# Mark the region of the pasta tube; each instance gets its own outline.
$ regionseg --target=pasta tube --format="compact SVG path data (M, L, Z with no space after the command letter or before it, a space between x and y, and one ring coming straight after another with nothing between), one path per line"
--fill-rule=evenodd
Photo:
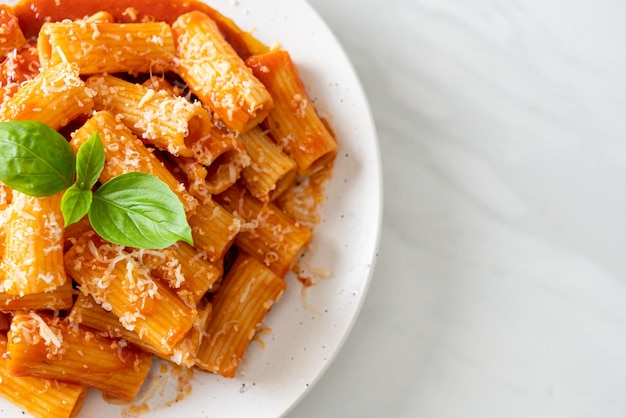
M2 103L0 107L0 120L4 121L13 120L33 120L45 123L57 130L80 115L89 113L93 108L93 101L84 83L79 76L78 67L74 64L60 63L42 71L35 77L22 86L11 98Z
M27 47L20 50L15 49L10 51L7 55L5 59L0 65L0 84L4 93L1 101L5 101L14 95L24 82L31 80L39 74L40 69L37 52L34 47Z
M198 251L186 243L179 242L163 250L145 250L140 253L140 258L144 265L150 269L152 274L167 284L171 290L190 306L195 307L206 292L212 289L213 285L221 279L222 273L222 268L207 261L209 255L202 251Z
M96 110L107 110L115 115L120 115L121 120L142 140L174 155L194 157L194 147L201 147L203 142L212 140L211 134L212 124L209 113L197 102L193 104L182 97L172 96L162 89L157 91L139 84L132 83L113 76L100 75L90 77L87 81L87 86L97 93L94 98ZM208 165L212 161L202 161Z
M303 84L300 79L296 67L287 51L277 50L266 54L249 57L246 61L257 78L262 81L274 99L274 108L264 122L273 138L298 165L298 173L304 176L309 175L318 170L334 158L338 148L336 141L316 112L315 106L308 96Z
M62 192L49 197L33 197L17 191L13 191L13 196L7 219L6 230L5 254L0 266L0 280L2 291L10 295L17 295L21 296L53 290L67 281L63 263L63 219L60 207L61 203Z
M68 250L71 246L75 244L82 234L93 230L87 215L85 215L82 219L68 226L64 230L64 250Z
M75 323L104 332L111 338L122 338L132 344L160 357L186 367L194 367L196 356L203 332L211 315L212 305L207 303L199 309L198 317L192 328L174 348L171 354L165 352L143 340L134 332L123 328L114 314L105 310L93 300L90 296L79 294L75 303L69 315L70 320Z
M213 300L213 309L215 313L208 325L198 352L197 366L202 369L228 377L233 377L245 351L262 321L274 302L279 300L285 288L285 281L254 258L244 253L240 253L224 280L223 284Z
M91 295L98 303L118 317L123 327L137 333L141 339L158 348L162 353L172 353L174 347L192 327L197 318L197 310L188 306L165 286L151 276L149 268L141 264L136 255L128 253L124 247L105 242L94 233L88 232L79 239L65 255L65 264L67 272L79 285L82 293Z
M37 46L42 67L49 68L63 62L72 62L77 64L80 69L80 74L127 72L133 74L154 72L158 73L168 70L172 65L175 54L174 39L169 25L164 22L155 22L127 24L104 22L95 18L90 21L75 22L69 21L47 22L42 25L38 38Z
M9 370L10 360L7 355L7 339L1 335L0 340L0 395L26 411L34 417L43 418L71 418L76 416L82 405L86 395L87 388L79 384L73 384L61 381L29 376L15 377Z
M57 379L98 389L108 395L125 400L130 400L137 394L149 371L151 364L151 355L131 346L127 346L126 341L111 339L73 325L68 321L31 311L14 314L9 334L7 350L9 354L8 371L15 376L32 376L53 379Z
M192 236L194 241L195 247L202 251L206 256L208 261L215 263L222 260L233 243L240 229L241 221L211 198L204 201L188 219L189 224L192 230Z
M223 37L214 21L204 13L195 11L181 15L172 25L176 46L178 61L176 70L192 91L207 106L213 111L218 119L231 130L237 132L245 132L260 123L272 108L272 98L263 85L253 75L232 47Z
M193 195L202 201L210 197L210 195L220 193L235 183L240 177L242 170L249 165L250 159L244 145L237 139L214 131L211 141L205 141L194 148L194 158L180 157L171 157L170 159L186 177L189 190Z
M49 310L53 311L66 310L72 307L74 293L71 281L68 280L63 284L49 291L29 294L24 296L12 295L5 293L0 293L0 312L8 312L22 310Z
M240 141L245 144L247 152L251 160L251 164L242 170L242 178L243 182L254 197L263 201L273 200L285 191L292 183L296 175L297 167L295 161L286 155L263 131L260 127L257 127L239 137Z
M312 235L310 230L296 222L271 203L263 203L251 196L247 190L238 186L234 186L216 197L216 201L236 216L242 222L241 229L236 238L235 243L239 248L256 258L278 275L284 277L290 270L310 242Z
M3 3L0 7L0 57L3 57L13 50L20 49L26 46L28 43L21 30L19 25L18 18L13 13L10 6Z
M38 59L36 53L36 49L32 48L26 48L19 51L15 49L9 52L4 60L0 65L0 104L10 99L17 91L21 86L23 82L31 80L39 73L39 68Z

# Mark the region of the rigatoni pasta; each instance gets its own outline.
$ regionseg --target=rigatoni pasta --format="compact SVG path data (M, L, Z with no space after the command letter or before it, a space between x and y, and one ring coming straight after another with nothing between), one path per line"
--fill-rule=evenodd
M318 115L314 104L309 97L289 53L284 50L275 50L262 55L250 56L246 62L252 69L255 76L262 81L274 98L274 107L264 122L273 138L298 164L298 173L302 175L309 175L322 168L333 159L338 148L337 142Z
M234 132L245 132L260 123L272 108L273 100L263 85L255 78L250 70L236 53L232 46L225 41L216 24L210 17L197 11L181 15L172 25L176 44L178 63L176 70L186 82L191 90L215 113L218 119Z
M17 92L0 106L0 121L19 120L34 120L47 124L55 129L59 129L81 115L88 114L93 108L93 102L90 92L86 89L84 81L79 77L79 67L74 63L62 62L44 70L17 90Z
M7 369L13 376L32 376L65 381L80 385L96 388L111 396L129 401L137 394L150 368L152 359L150 355L134 347L126 345L125 341L104 337L91 331L72 326L68 321L45 314L32 311L16 313L13 317L8 339L7 350L10 358Z
M153 277L149 268L141 263L140 259L121 246L112 244L104 241L94 233L88 232L82 236L65 255L65 267L68 273L79 285L82 293L90 295L107 310L115 314L124 328L135 332L143 339L166 353L171 353L174 347L192 327L198 315L196 309L188 306L170 290Z
M10 312L30 310L38 310L57 311L68 310L73 306L74 300L74 291L71 280L67 280L63 285L57 286L50 290L22 295L12 295L6 292L0 292L0 312Z
M65 270L63 266L63 220L60 208L61 200L61 193L48 197L33 197L14 190L5 226L6 234L4 256L0 265L0 290L8 294L21 296L49 291L63 285L67 280Z
M11 360L7 354L7 340L5 336L0 336L0 395L7 398L33 416L40 418L64 418L76 416L80 410L86 395L87 387L83 385L70 383L64 381L30 376L14 376L9 367ZM31 396L36 393L36 397Z
M212 133L210 141L205 141L194 149L194 158L171 156L169 159L173 164L183 175L186 179L186 183L189 190L193 195L202 201L208 199L211 195L219 193L236 183L239 179L244 169L249 165L250 159L245 147L238 139L226 134Z
M194 214L190 216L188 220L191 227L195 246L206 254L208 261L215 263L224 259L225 255L231 247L240 231L241 221L210 197L203 201Z
M258 199L265 201L275 199L291 185L295 177L297 169L297 164L279 148L259 126L238 137L244 143L251 160L249 166L244 169L242 173L242 180L252 195Z
M180 365L191 367L195 366L197 352L204 330L212 312L212 305L207 303L200 307L198 317L193 326L181 341L176 344L172 352L165 352L159 347L155 347L143 339L135 332L124 328L114 314L101 307L90 295L79 294L69 314L70 321L102 332L111 338L122 339L144 350Z
M194 248L184 242L179 242L162 250L145 250L138 255L142 264L149 268L153 276L166 283L178 297L190 306L195 307L201 300L206 293L213 289L214 285L222 278L223 267L209 262L209 254L202 250Z
M197 355L198 359L197 366L201 369L221 374L226 377L233 377L246 349L256 330L273 304L280 299L286 286L284 280L253 257L241 252L224 280L224 284L213 300L214 316L206 330Z
M241 223L241 229L236 238L236 245L260 261L278 275L282 277L288 273L308 245L312 237L311 231L285 214L281 210L271 203L264 203L256 199L244 188L233 186L216 197L217 201L233 214Z
M158 73L167 70L173 63L175 52L174 41L170 26L162 22L127 24L104 22L98 18L76 22L65 21L45 23L40 29L37 45L42 66L48 68L64 62L73 62L78 64L81 74L127 72L131 73L152 72Z
M13 13L11 9L8 5L2 4L0 7L0 57L5 57L9 52L20 49L26 46L28 43L22 32L17 18Z
M9 51L0 65L0 103L5 102L14 95L24 82L32 80L39 73L40 69L38 56L36 48L32 46L27 46L21 49L13 49Z
M121 120L139 137L160 149L165 150L174 155L180 155L190 157L194 155L193 149L196 143L210 139L210 131L212 126L208 112L197 103L192 103L182 97L173 96L162 90L158 91L108 75L98 75L90 77L87 81L87 86L95 92L94 98L96 110L106 110L115 115L119 115Z
M7 56L0 69L0 121L33 120L47 124L65 136L75 154L97 132L104 149L104 167L86 188L96 190L123 174L141 172L162 180L182 203L193 240L153 249L114 244L99 236L88 215L66 227L60 207L64 192L45 198L34 198L0 183L0 321L0 393L35 416L72 417L78 414L87 388L98 389L107 396L130 401L148 378L153 356L186 368L234 377L250 344L267 315L288 286L285 279L312 240L314 223L299 223L285 208L293 190L313 173L330 168L338 145L313 106L287 52L267 47L218 12L199 2L164 2L152 16L150 5L142 3L124 10L100 8L96 2L37 0L45 17L28 15L28 2L11 8L0 6L0 54ZM72 4L82 6L61 16L59 10ZM31 402L28 391L37 391L38 402Z

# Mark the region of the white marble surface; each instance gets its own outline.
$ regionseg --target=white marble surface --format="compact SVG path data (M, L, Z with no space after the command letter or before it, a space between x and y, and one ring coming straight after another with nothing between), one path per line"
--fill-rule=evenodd
M341 41L361 78L377 124L384 170L385 210L380 256L367 299L354 329L334 363L308 396L289 414L289 418L312 417L626 417L626 5L625 1L463 0L309 0Z

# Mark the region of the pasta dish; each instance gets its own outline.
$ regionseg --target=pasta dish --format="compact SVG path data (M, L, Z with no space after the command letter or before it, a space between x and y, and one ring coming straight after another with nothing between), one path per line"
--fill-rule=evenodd
M316 111L288 51L264 45L220 13L201 2L175 1L153 3L134 0L29 0L14 6L0 5L1 102L0 113L0 199L0 394L35 417L77 417L88 387L109 397L131 402L145 382L155 356L186 368L233 377L263 320L285 289L285 280L312 239L315 220L311 212L320 196L303 194L297 187L329 172L338 149L332 130ZM71 170L56 190L34 168L49 171ZM67 144L69 157L55 158ZM51 145L54 134L59 136L62 145ZM177 209L181 222L172 220Z

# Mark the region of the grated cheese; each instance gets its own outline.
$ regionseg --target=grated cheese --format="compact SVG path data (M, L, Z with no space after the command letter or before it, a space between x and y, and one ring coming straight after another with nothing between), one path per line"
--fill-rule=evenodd
M59 347L60 349L63 339L61 332L57 329L53 330L36 312L32 311L28 314L37 324L39 328L39 335L44 341L46 346L52 345L58 349Z
M56 47L56 51L63 63L69 63L69 61L59 44Z
M146 103L151 99L152 99L155 94L155 91L152 89L148 89L145 94L139 102L137 106L140 110L144 105Z
M136 21L138 16L138 11L136 8L132 7L127 7L122 13L123 16L129 17L132 22Z
M100 35L99 26L96 22L92 22L94 23L91 23L90 27L92 30L93 31L92 36L92 40L96 40Z

